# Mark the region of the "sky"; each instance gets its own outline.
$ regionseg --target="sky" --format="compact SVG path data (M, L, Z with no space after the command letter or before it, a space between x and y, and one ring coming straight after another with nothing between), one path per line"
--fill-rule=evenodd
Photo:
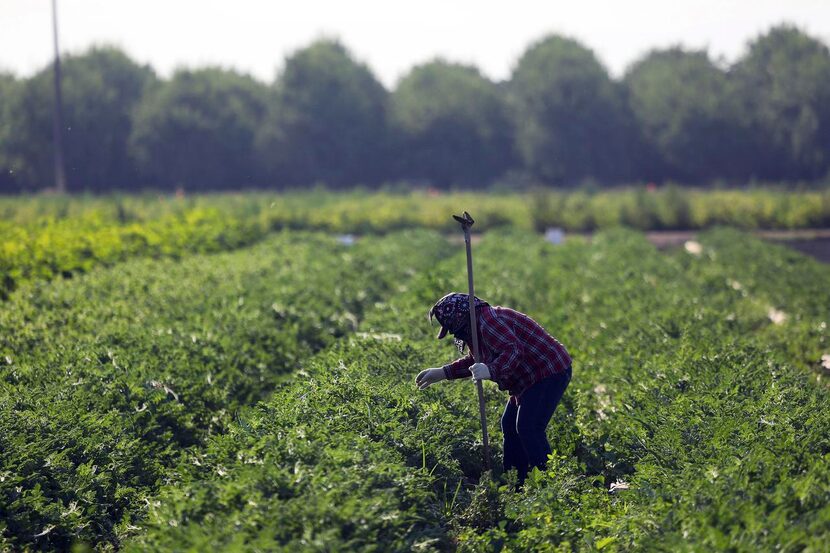
M440 57L447 60L476 65L493 80L507 79L526 46L548 34L559 33L575 38L593 50L615 77L621 75L628 65L651 49L679 45L696 49L707 48L713 57L730 63L744 52L748 41L778 23L789 22L830 44L830 0L573 0L566 2L555 0L421 0L414 2L382 0L58 0L60 52L80 53L95 43L120 46L137 62L149 64L163 77L169 77L177 67L213 65L235 68L270 83L277 76L285 56L319 38L339 38L358 60L368 64L384 84L391 87L415 65ZM51 0L0 0L0 69L27 77L48 64L52 54Z

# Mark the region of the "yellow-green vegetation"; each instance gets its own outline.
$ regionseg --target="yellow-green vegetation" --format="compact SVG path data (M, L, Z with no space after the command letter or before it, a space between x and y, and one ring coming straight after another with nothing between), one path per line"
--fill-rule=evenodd
M479 232L501 226L540 230L553 226L583 232L623 225L644 230L704 228L713 225L728 225L745 229L792 229L830 226L830 190L794 192L773 189L739 190L702 190L667 187L652 191L640 187L597 192L544 190L528 193L454 193L450 194L371 192L333 193L322 191L280 194L253 193L186 196L64 197L9 197L0 199L0 297L24 282L81 272L99 264L109 265L134 256L178 257L189 252L217 252L251 244L275 229L321 230L339 233L384 233L407 228L425 228L447 232L454 231L451 214L463 208L475 213Z

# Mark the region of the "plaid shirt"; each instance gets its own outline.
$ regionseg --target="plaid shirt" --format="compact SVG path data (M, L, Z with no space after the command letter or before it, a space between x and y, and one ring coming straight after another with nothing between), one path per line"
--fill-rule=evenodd
M571 365L571 358L565 347L536 322L525 314L503 307L485 305L478 310L478 325L480 361L486 364L490 372L491 379L498 384L499 389L509 391L516 402L523 392L544 378L565 372ZM475 361L470 352L464 357L442 367L447 379L471 378L469 369Z

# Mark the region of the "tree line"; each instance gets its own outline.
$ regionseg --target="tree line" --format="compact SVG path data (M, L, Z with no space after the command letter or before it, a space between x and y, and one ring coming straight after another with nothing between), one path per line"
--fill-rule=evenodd
M552 34L530 45L518 60L508 81L492 82L475 67L438 59L412 68L390 91L337 40L320 40L289 55L274 83L266 84L228 68L181 68L166 80L114 47L97 47L62 60L66 172L69 190L98 192L180 188L192 191L259 188L282 189L322 184L335 189L404 181L440 187L478 187L495 183L567 186L588 182L605 185L629 182L740 183L751 181L818 181L830 172L830 52L826 44L791 25L779 25L751 40L744 55L730 64L712 59L707 52L676 47L652 51L631 65L620 79L614 79L592 51L572 38ZM0 192L37 191L53 183L52 69L50 65L28 79L0 73Z

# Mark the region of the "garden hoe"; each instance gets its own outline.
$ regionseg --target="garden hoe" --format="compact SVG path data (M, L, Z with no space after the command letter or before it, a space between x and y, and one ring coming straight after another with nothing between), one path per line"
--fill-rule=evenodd
M470 233L470 228L475 223L469 213L465 211L462 216L453 215L453 218L461 224L464 234L466 249L467 266L469 293L469 304L472 345L472 354L475 361L479 362L480 358L477 329L477 324L474 300L474 284ZM479 405L480 420L482 431L485 470L489 471L491 467L490 462L489 443L483 390L483 386L481 380L476 381Z

